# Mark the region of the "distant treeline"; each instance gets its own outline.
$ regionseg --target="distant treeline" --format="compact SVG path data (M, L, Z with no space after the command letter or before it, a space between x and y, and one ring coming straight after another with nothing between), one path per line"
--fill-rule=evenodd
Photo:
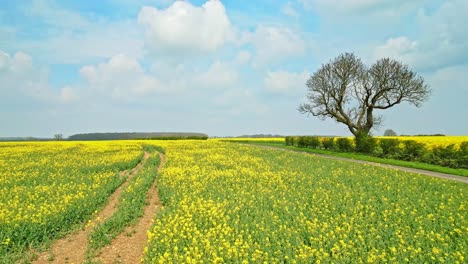
M203 133L177 132L134 132L132 133L94 133L76 134L68 137L68 140L122 140L139 139L148 140L150 139L165 140L194 139L199 140L204 140L208 139L208 135Z
M26 137L0 137L0 141L50 141L54 139L48 138L44 138Z

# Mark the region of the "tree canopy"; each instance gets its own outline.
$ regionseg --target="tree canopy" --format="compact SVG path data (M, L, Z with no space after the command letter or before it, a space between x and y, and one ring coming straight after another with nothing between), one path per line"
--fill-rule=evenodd
M397 134L394 130L390 129L386 129L384 133L384 136L397 136Z

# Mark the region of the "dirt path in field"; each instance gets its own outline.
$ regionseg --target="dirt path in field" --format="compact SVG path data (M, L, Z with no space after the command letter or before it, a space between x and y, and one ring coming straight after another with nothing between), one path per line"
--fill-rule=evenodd
M111 216L113 215L116 210L116 206L122 191L128 183L130 178L132 177L142 168L149 156L149 153L145 152L141 162L131 170L121 171L120 176L128 176L125 182L118 188L114 192L109 198L109 201L102 211L101 210L93 220L80 230L56 241L52 245L50 250L39 254L38 258L31 263L41 264L57 263L64 264L68 263L72 264L73 263L77 264L82 263L86 260L87 240L88 235L97 224L103 222Z
M147 243L147 232L151 227L153 218L158 209L162 207L159 197L157 185L157 177L147 194L149 201L148 205L145 208L144 213L137 224L134 226L127 227L124 231L115 238L109 246L104 247L99 255L95 258L93 260L99 263L118 263L129 264L140 263L144 252L144 248ZM163 168L165 161L164 155L160 153L160 163L158 168L158 172Z
M271 146L266 146L249 144L241 143L243 145L254 146L258 147L292 152L298 153L302 153L308 155L317 156L330 159L339 160L357 163L370 165L399 170L409 172L415 173L427 176L449 180L460 182L468 184L468 177L461 176L449 174L430 171L419 169L398 166L386 164L367 161L359 160L328 155L315 153L305 152L305 151L285 149Z

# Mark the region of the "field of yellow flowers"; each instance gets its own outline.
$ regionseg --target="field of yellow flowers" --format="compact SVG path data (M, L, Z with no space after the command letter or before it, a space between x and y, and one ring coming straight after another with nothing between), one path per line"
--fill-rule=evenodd
M466 263L468 248L468 187L463 184L376 167L326 159L301 154L214 141L201 142L180 141L158 143L165 148L167 162L158 181L160 194L164 207L155 218L154 226L148 233L148 245L145 251L144 263L350 263L405 263L420 263L429 262Z
M451 144L458 146L460 143L468 141L468 136L399 136L395 137L376 137L380 139L389 138L395 138L401 140L399 141L412 140L425 144L428 148L431 148L435 146L439 146L443 147L447 146Z
M49 240L61 232L67 231L75 224L84 221L104 204L108 196L124 181L117 172L134 167L141 160L143 152L139 144L124 142L81 142L0 143L0 256L6 256L21 251Z
M154 225L148 232L148 243L142 260L146 263L279 263L369 263L401 262L420 263L429 262L466 263L468 247L468 187L464 184L377 167L321 158L302 154L229 143L216 140L198 141L136 141L0 143L0 257L49 241L60 233L71 229L74 224L84 222L103 206L107 198L123 181L118 172L135 166L142 158L144 144L162 147L166 154L166 164L158 178L159 195L164 206L154 218Z

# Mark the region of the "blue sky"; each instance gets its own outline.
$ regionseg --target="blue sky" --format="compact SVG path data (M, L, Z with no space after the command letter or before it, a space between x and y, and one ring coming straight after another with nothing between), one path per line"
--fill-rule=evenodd
M464 0L433 1L429 0L375 0L217 1L123 0L109 1L16 1L0 0L0 136L32 136L49 137L58 132L68 136L74 133L128 131L183 131L203 132L213 136L231 136L257 133L290 134L350 135L346 127L331 120L322 121L314 117L300 114L297 110L298 105L305 102L306 79L324 63L344 52L353 52L369 65L383 57L390 57L403 62L422 75L433 91L431 98L419 108L403 104L383 112L384 124L372 132L379 136L388 127L400 134L443 133L450 135L468 135L468 30L465 20L468 15L468 2Z

